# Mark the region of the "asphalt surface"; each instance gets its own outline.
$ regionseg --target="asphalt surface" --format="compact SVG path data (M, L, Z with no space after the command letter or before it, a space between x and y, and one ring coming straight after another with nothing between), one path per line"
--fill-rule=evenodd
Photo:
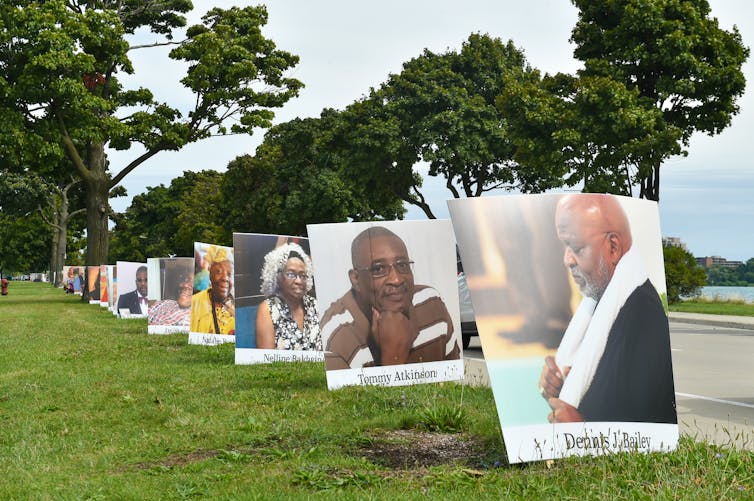
M670 313L671 345L678 417L681 433L710 443L754 450L754 341L754 317L737 317L710 315ZM479 338L474 337L464 355L467 360L467 380L469 384L489 385Z

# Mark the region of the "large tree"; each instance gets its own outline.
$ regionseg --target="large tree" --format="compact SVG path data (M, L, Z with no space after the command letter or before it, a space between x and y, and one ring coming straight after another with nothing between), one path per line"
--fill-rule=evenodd
M83 211L83 190L78 190L79 180L64 174L62 170L46 169L47 178L45 180L34 172L27 171L19 173L0 171L0 212L9 217L23 218L30 224L45 223L50 234L49 268L45 266L50 272L50 280L58 286L64 263L69 235L69 226L73 219ZM27 260L35 260L40 258L28 256ZM70 229L76 231L81 226ZM36 217L28 217L34 213Z
M0 276L33 272L41 272L48 269L49 261L49 252L51 241L51 232L38 213L34 212L21 216L10 215L0 211L0 243L2 243L2 252L0 252Z
M667 156L681 151L676 145L680 135L676 128L667 127L661 112L639 96L638 91L629 89L621 82L602 76L575 76L564 74L540 76L535 70L524 79L511 80L496 102L508 119L508 136L515 149L514 158L528 169L521 171L521 187L523 191L535 192L563 185L571 187L580 184L584 192L605 192L631 196L633 192L633 170L651 154Z
M663 251L668 303L676 303L682 300L683 297L693 296L698 294L701 287L706 284L706 275L704 269L697 264L692 254L684 249L674 246L664 246Z
M192 256L194 241L232 245L232 235L223 227L224 219L220 189L224 175L216 171L208 170L197 172L188 171L172 180L169 186L148 187L145 193L134 196L130 205L124 213L112 215L116 223L112 232L111 253L113 260L145 262L148 257L161 256Z
M227 226L238 231L306 235L306 224L325 222L340 222L351 220L395 219L405 213L401 201L392 191L373 186L368 178L354 171L354 165L360 161L360 155L370 155L351 135L356 124L345 119L343 112L325 109L319 118L296 119L273 127L266 133L264 141L253 156L247 155L239 157L229 164L223 183L223 204L227 212ZM390 176L384 170L372 171L372 176Z
M574 56L584 62L584 69L578 73L583 77L595 76L609 78L621 83L630 91L636 91L642 104L659 111L664 122L659 128L670 131L676 129L677 140L672 145L663 140L636 161L632 181L640 186L640 197L659 201L660 168L664 159L688 146L692 135L698 131L713 135L725 128L739 109L736 101L744 91L745 81L741 68L749 54L736 27L729 32L720 28L717 19L711 16L708 2L703 0L571 0L580 11L571 39L576 45Z
M199 25L188 28L185 40L173 42L174 32L186 24L183 15L193 7L189 0L140 1L10 0L0 3L0 119L4 125L0 134L0 156L16 166L66 158L71 170L85 183L87 198L87 265L105 264L108 257L108 195L127 174L161 151L180 149L187 144L219 134L252 132L256 127L270 127L273 111L295 95L303 84L283 75L299 58L279 49L260 32L268 17L264 6L210 10ZM149 50L149 46L129 45L130 35L143 28L162 38L150 46L175 44L168 57L187 63L187 73L180 81L194 96L193 107L186 111L156 100L147 88L126 89L118 77L134 71L128 54L133 50ZM107 147L126 151L135 144L141 146L127 165L109 165L105 153Z
M408 193L401 193L407 202L419 206L429 218L435 217L420 190L421 185L414 170L417 161L428 162L429 175L444 178L446 187L454 198L479 196L488 191L501 188L517 188L520 172L524 168L513 161L514 148L508 137L506 118L495 105L496 97L503 92L508 78L521 78L530 71L523 53L510 41L506 43L486 35L472 34L459 50L437 54L427 50L421 55L405 63L401 73L393 75L378 89L371 93L372 107L379 107L370 111L380 125L376 130L385 140L386 150L395 152L391 167L404 173L398 177L408 184ZM390 130L398 126L398 136Z

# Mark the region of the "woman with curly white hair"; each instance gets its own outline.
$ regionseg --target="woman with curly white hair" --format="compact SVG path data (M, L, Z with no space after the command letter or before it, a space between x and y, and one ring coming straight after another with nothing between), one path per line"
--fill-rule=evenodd
M269 252L265 257L261 276L262 282L261 291L266 297L259 307L256 319L256 348L269 349L302 350L322 350L316 299L308 294L313 285L312 265L309 257L300 246L294 243L287 243Z

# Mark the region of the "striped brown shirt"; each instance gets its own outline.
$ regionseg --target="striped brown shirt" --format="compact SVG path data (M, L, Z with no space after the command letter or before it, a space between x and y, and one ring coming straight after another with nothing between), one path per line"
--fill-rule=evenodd
M370 323L357 304L351 290L329 306L320 323L325 352L326 370L333 370L376 366L375 356L368 344L370 329ZM446 307L437 291L431 287L416 284L413 293L412 304L409 310L409 320L412 326L413 341L407 363L428 362L459 359L460 349L453 335L453 324Z

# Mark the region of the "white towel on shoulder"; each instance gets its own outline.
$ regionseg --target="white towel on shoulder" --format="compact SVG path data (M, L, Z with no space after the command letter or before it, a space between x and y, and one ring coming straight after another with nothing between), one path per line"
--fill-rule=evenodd
M644 263L638 252L632 247L619 261L612 277L599 303L588 297L584 297L572 318L556 353L556 362L561 371L568 366L572 367L563 384L559 398L574 407L578 407L591 383L605 348L608 336L616 317L628 298L636 288L642 285L648 277Z

